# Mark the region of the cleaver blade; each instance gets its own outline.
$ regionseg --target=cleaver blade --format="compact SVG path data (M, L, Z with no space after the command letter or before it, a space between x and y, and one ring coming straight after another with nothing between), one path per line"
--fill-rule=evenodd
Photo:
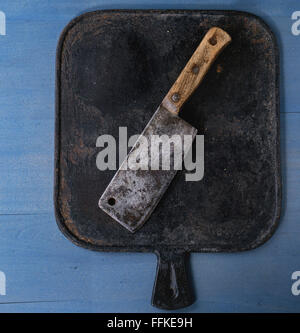
M101 197L99 203L99 207L130 231L134 232L143 225L154 209L175 175L178 169L179 165L174 164L174 153L183 147L176 147L180 142L184 142L184 135L191 135L193 140L197 132L195 128L160 105L143 132L124 161ZM167 133L169 138L175 135L179 135L179 140L176 140L172 150L167 151L166 146L162 145L159 151L159 156L155 156L159 161L160 170L153 170L151 167L151 156L149 152L151 151L151 137L154 135L161 135ZM131 170L139 156L148 156L148 161L146 166L149 170ZM169 170L162 170L162 162L164 153L170 156ZM145 138L149 144L148 147L143 145ZM190 147L186 145L188 151ZM129 159L132 161L130 166ZM144 151L142 146L146 147ZM124 169L127 164L127 170ZM135 152L139 153L135 156Z
M102 195L99 201L99 207L116 221L132 233L139 229L147 220L159 202L181 165L185 155L190 149L197 130L178 116L181 107L197 87L218 55L231 41L231 37L222 29L213 26L206 34L200 44L150 120ZM154 143L153 138L160 138L162 143L157 150L153 149ZM165 144L164 140L169 140L176 137L171 144ZM169 163L164 165L163 159ZM189 136L191 140L184 140Z

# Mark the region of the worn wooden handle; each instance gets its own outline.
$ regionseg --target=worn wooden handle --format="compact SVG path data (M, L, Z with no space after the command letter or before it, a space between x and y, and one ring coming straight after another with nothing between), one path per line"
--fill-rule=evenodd
M181 73L174 84L169 91L162 103L165 108L174 113L178 114L182 106L187 100L198 86L213 63L219 54L231 41L231 37L223 30L217 27L212 27L206 34L198 47Z

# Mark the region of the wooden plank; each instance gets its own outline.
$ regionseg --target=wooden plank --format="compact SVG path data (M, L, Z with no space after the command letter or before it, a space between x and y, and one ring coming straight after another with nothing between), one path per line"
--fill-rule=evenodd
M0 221L0 270L5 272L7 280L7 296L0 296L0 311L46 311L84 311L158 312L149 306L155 272L156 260L154 254L104 253L92 252L76 247L63 237L57 228L52 215L44 215L26 216L1 216ZM292 231L288 231L291 220L288 216L282 220L280 228L270 241L256 250L237 254L192 254L191 264L197 297L197 302L185 311L255 311L300 311L300 305L297 297L291 295L291 275L298 267L298 249L300 230L299 224L295 223Z

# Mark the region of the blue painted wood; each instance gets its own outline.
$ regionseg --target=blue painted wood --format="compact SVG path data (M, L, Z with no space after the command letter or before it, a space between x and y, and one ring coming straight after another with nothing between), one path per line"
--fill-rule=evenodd
M171 8L232 9L249 11L263 17L271 26L277 35L281 52L281 73L282 103L281 113L282 155L284 186L284 212L279 228L273 237L263 246L253 251L235 254L192 254L191 265L197 297L196 303L181 312L269 312L300 312L300 298L291 294L291 273L300 269L299 255L300 243L299 204L300 188L299 179L300 157L299 141L300 115L299 73L300 38L291 34L292 12L300 9L300 5L297 0L251 1L223 0L205 0L201 6L197 0L181 1L138 1L54 0L50 1L22 0L16 2L2 0L0 6L7 18L7 36L0 36L0 243L0 271L5 272L7 280L7 296L0 296L0 312L161 312L150 305L150 301L156 266L156 257L152 254L138 254L96 253L76 247L62 236L55 224L52 199L53 185L54 117L55 51L60 32L72 18L86 11L97 9L120 8Z

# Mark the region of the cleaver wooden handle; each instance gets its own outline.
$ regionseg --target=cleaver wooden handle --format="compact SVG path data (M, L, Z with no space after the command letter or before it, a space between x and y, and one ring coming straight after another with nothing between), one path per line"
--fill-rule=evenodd
M176 81L167 94L162 103L165 108L174 113L178 114L182 106L188 99L201 82L209 69L217 57L221 52L231 41L231 37L223 30L217 27L212 27L206 34L198 47L179 76Z

